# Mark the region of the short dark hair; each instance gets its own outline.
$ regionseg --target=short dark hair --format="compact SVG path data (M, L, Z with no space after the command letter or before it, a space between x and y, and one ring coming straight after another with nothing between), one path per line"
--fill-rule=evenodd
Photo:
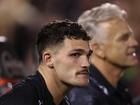
M73 22L69 20L57 20L52 22L51 22L43 27L41 30L38 35L37 42L37 48L39 55L39 61L43 60L42 59L42 53L45 48L47 48L55 46L61 43L63 43L63 42L65 38L74 39L81 39L87 41L91 40L90 39L90 38L82 27L82 26L77 23L78 22Z

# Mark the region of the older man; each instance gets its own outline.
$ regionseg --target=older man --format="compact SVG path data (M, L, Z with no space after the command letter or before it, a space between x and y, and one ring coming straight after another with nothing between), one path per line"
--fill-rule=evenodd
M82 88L78 87L72 90L69 95L68 95L71 101L72 105L132 105L131 98L126 87L122 84L120 80L124 73L127 68L135 66L138 62L136 52L136 47L138 44L134 37L132 30L128 24L126 20L126 12L118 7L117 5L108 3L106 3L99 6L86 11L79 17L78 22L83 25L83 26L92 38L90 42L90 46L93 51L93 54L90 59L91 60L90 73L90 83L88 87L86 87Z

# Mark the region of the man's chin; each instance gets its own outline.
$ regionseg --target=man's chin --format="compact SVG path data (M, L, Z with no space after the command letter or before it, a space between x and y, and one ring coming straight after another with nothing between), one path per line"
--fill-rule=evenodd
M130 65L130 67L134 67L138 65L139 61L138 63L138 60L133 61Z
M79 85L77 86L87 86L89 84L89 80L85 80L87 81L80 81Z

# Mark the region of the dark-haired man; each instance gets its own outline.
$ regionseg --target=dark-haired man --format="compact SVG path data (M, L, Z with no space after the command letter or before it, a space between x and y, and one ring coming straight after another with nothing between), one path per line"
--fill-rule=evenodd
M26 80L19 84L14 87L12 91L0 98L0 105L54 105L67 104L67 102L64 97L69 90L74 86L84 86L88 84L88 65L89 67L88 56L90 55L90 51L88 43L90 37L88 37L86 33L82 28L81 26L74 22L72 22L68 20L63 20L65 21L57 21L50 23L44 27L38 35L37 43L37 47L39 54L39 61L38 72L33 76L28 77Z

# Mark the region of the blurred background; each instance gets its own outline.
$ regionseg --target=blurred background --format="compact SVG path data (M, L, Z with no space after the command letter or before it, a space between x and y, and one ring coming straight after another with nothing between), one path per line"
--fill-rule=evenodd
M55 19L70 19L74 21L76 21L78 17L82 12L95 6L97 6L103 3L108 2L117 4L122 8L126 10L128 14L128 21L134 32L139 43L140 41L140 10L139 12L140 6L140 0L0 0L0 95L3 94L11 89L13 85L21 80L28 75L33 74L34 74L37 69L37 60L35 48L35 42L37 34L41 27L51 21ZM133 97L136 97L140 95L140 63L137 67L129 69L126 73L124 79L128 86ZM138 48L137 50L139 61L140 59L140 48Z

